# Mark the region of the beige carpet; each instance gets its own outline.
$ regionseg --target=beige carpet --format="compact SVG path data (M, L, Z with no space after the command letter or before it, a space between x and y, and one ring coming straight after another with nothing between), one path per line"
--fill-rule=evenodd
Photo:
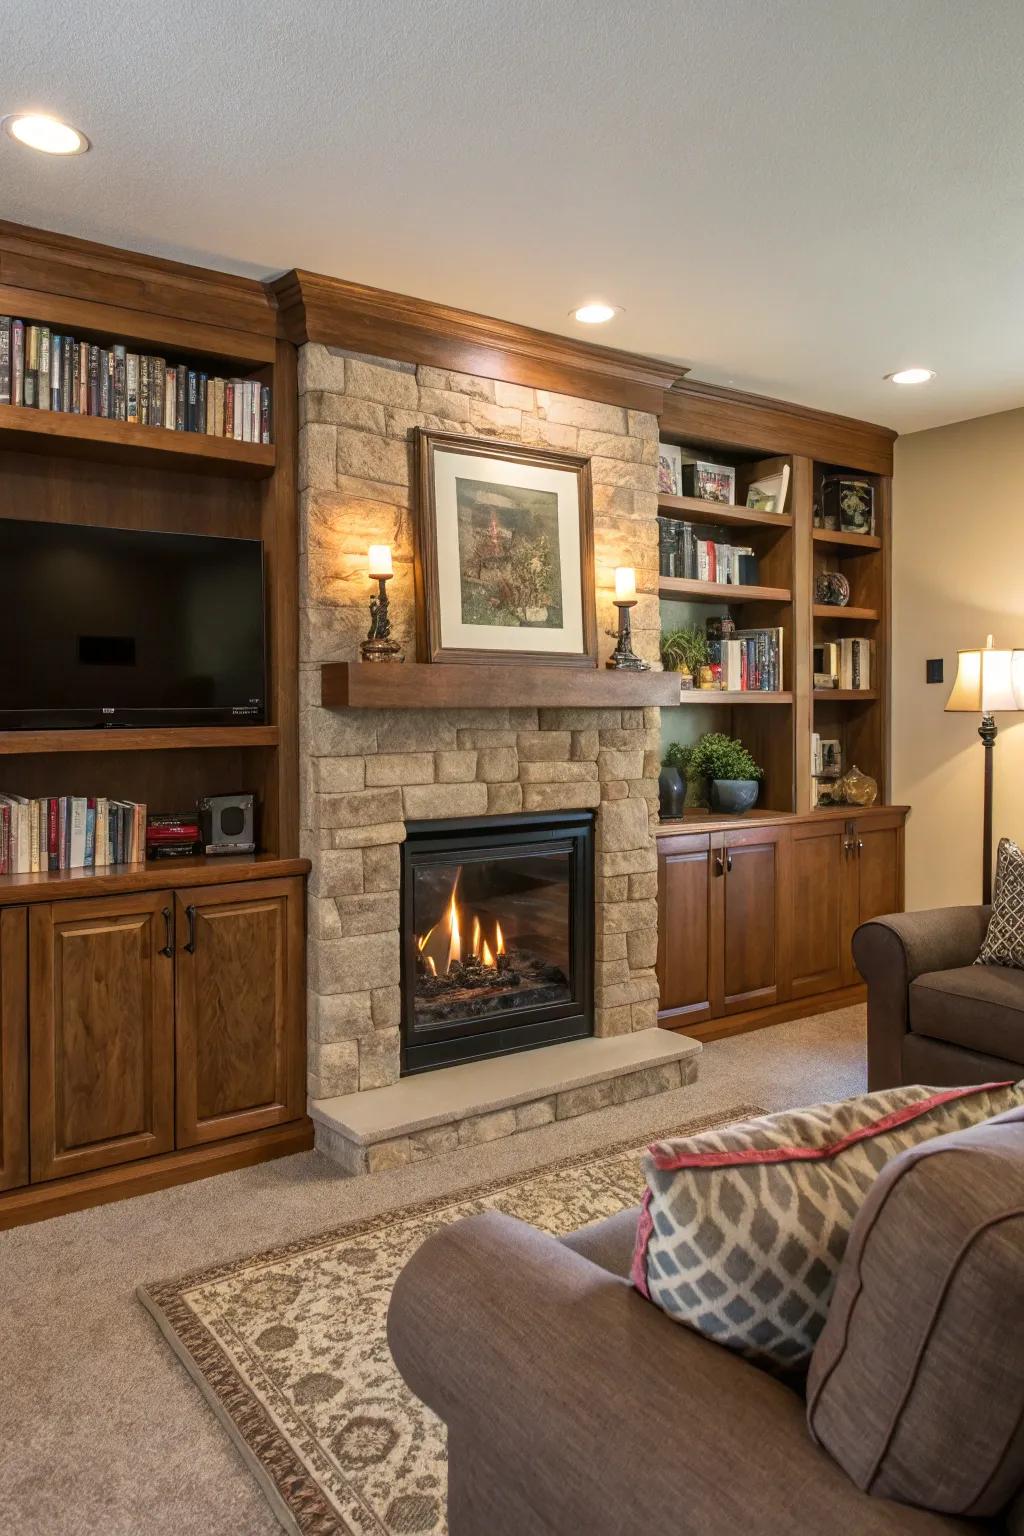
M858 1007L711 1044L704 1052L701 1081L676 1092L458 1153L448 1160L349 1181L312 1153L0 1234L0 1529L24 1536L279 1536L280 1527L257 1485L195 1385L134 1296L140 1283L210 1267L422 1201L441 1198L627 1138L640 1142L670 1122L681 1123L743 1101L776 1109L859 1092L865 1087L864 1011Z
M420 1244L440 1227L482 1210L499 1210L555 1235L575 1231L637 1204L642 1194L641 1142L599 1153L582 1154L550 1167L360 1223L194 1275L140 1288L139 1295L251 1467L286 1531L300 1536L445 1536L447 1465L445 1428L407 1388L390 1359L385 1323L394 1281ZM716 1114L665 1127L665 1135L688 1135L758 1115L760 1107L737 1104Z

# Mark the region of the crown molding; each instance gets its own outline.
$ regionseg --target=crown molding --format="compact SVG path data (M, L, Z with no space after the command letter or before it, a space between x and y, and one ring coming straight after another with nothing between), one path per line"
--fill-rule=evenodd
M685 368L657 359L628 353L439 304L301 270L293 270L269 285L277 303L281 335L294 343L316 342L363 353L582 396L593 400L659 413L666 391L684 375Z

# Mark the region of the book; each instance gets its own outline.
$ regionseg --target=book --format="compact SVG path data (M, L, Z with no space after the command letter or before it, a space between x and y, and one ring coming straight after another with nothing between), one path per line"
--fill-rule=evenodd
M118 420L127 420L127 354L125 346L116 343L112 349L113 367L113 387L110 400L110 416Z
M51 341L50 328L45 326L36 327L37 333L36 358L37 379L35 404L38 409L48 411L50 407L50 395Z
M140 375L139 365L140 361L138 354L126 353L124 357L124 376L125 408L124 419L131 423L139 423Z
M839 648L838 686L842 689L863 691L871 689L871 641L865 637L844 637L838 642Z
M11 403L17 405L23 404L24 368L25 328L23 320L13 319L11 326Z
M11 365L12 361L11 352L12 316L0 316L0 404L10 404L12 399L11 390Z

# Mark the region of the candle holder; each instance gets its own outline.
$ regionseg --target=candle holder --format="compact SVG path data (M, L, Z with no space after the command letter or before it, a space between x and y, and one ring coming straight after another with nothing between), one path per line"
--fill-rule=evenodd
M650 664L636 655L632 647L630 611L636 604L636 598L617 597L613 600L618 610L618 626L616 631L608 630L608 634L616 638L617 646L605 664L610 669L621 669L639 672L650 670Z
M387 583L394 573L389 569L381 569L375 572L371 567L370 578L378 582L378 592L369 598L370 624L367 638L360 643L361 659L368 662L404 662L404 654L399 644L392 638ZM387 554L387 565L390 566L390 550Z

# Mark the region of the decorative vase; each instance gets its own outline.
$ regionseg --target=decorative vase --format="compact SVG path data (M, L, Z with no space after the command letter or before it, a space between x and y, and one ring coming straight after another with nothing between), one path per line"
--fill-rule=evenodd
M823 571L815 579L815 601L819 604L844 608L849 602L851 591L849 581L842 573L833 571Z
M705 664L700 667L699 674L699 689L703 691L712 691L716 689L717 685L715 680L713 668L710 664Z
M678 819L683 816L686 796L686 784L677 767L666 765L661 768L659 776L659 801L660 813L663 819Z
M715 780L710 781L710 801L712 809L719 812L738 813L752 808L757 802L759 791L759 784L757 780Z
M878 787L876 780L862 771L854 764L843 778L838 787L845 803L861 807L871 806L877 801Z

